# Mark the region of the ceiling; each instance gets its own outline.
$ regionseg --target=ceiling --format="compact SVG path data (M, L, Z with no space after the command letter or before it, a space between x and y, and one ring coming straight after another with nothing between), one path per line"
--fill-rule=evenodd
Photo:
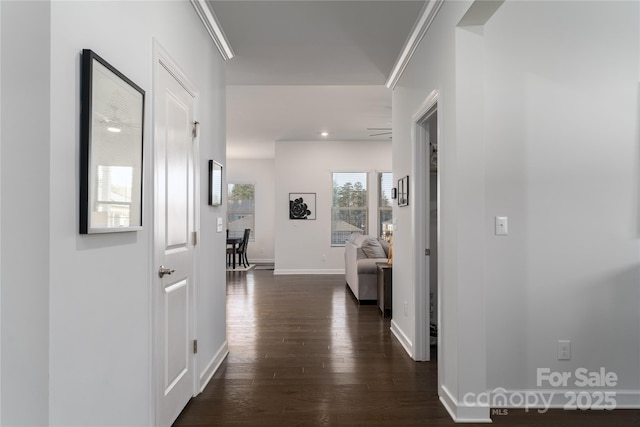
M234 0L209 2L236 55L225 63L227 75L227 158L273 158L275 141L286 140L390 140L388 135L370 136L382 132L366 128L391 128L391 92L384 84L425 2L421 1L271 1L267 0L255 1ZM329 132L329 136L321 137L323 131Z

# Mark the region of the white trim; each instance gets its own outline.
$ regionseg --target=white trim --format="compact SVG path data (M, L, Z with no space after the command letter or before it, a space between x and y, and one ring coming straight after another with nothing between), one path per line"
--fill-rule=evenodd
M404 333L399 327L396 322L392 319L390 323L390 329L392 333L401 344L409 356L413 358L413 345L411 341Z
M414 123L418 122L428 113L431 108L437 104L439 96L439 90L433 90L426 98L419 107L416 111L412 117L412 122Z
M251 263L256 265L269 264L273 264L275 263L275 259L271 258L258 258L250 257L251 259L250 258Z
M0 421L2 418L2 386L1 388L2 380L2 371L0 368ZM1 105L0 101L0 153L2 152L2 141L1 134L2 136L1 128L2 120ZM2 65L2 55L0 55L0 93L1 95L2 80L1 73ZM0 339L0 366L2 366L2 356L2 339ZM0 223L1 225L2 209L2 199L0 196ZM0 277L0 306L1 308L2 281ZM2 257L1 244L0 247L0 271L2 271L1 267L2 263ZM1 171L1 154L0 157L0 176L2 176ZM2 241L1 237L2 233L2 229L0 226L0 241ZM49 259L51 259L51 248L49 248ZM2 7L0 7L0 23L1 21L1 15ZM49 108L49 113L51 116L51 105ZM142 177L143 182L145 181L144 173ZM49 353L50 351L51 345L49 342ZM49 87L51 91L51 83L49 83ZM1 32L0 30L0 42L1 40ZM0 179L0 189L2 180ZM0 309L0 319L2 318ZM0 330L2 330L1 327L1 320L0 323ZM49 331L49 337L51 337L51 333ZM49 266L49 272L52 270ZM51 102L51 95L50 98L50 104ZM52 50L49 48L49 52ZM0 94L0 100L2 99ZM48 192L51 194L51 191ZM49 158L51 159L51 155ZM50 369L49 372L50 375Z
M456 26L462 27L467 26L481 26L485 25L498 9L501 7L505 0L474 0L469 8Z
M207 30L207 31L214 42L222 57L225 61L234 57L235 55L225 34L214 12L205 0L190 0L199 17Z
M488 406L478 405L466 405L460 404L453 394L448 389L446 386L441 386L440 401L456 423L492 423L492 419L488 416L490 411Z
M343 269L274 269L274 275L345 275L345 270Z
M412 168L413 183L409 184L412 195L412 234L423 238L413 240L414 264L414 269L413 273L415 314L414 343L414 360L419 361L430 361L430 345L429 334L427 326L430 322L428 298L429 293L425 288L425 283L429 283L428 263L425 259L425 248L429 248L429 243L426 239L429 230L424 228L429 216L425 217L425 212L429 212L428 206L429 200L424 200L426 191L425 184L430 173L428 165L428 153L423 143L426 136L422 125L430 111L438 105L439 91L434 90L428 96L412 117L411 139L413 163ZM441 313L440 306L437 313ZM438 337L442 336L439 331ZM438 248L438 253L442 252Z
M148 107L149 111L148 117L151 123L150 142L146 148L148 155L151 172L150 185L142 190L149 196L149 221L152 226L149 235L149 242L151 266L151 271L149 282L150 319L150 362L149 366L150 400L150 425L157 425L158 418L157 377L159 358L156 347L159 339L159 325L157 325L158 309L158 304L156 292L155 268L156 254L155 240L156 220L156 202L155 187L157 170L156 165L156 129L155 105L157 96L156 91L158 84L159 67L162 48L157 39L153 38L152 43L152 85L153 89Z
M640 391L636 390L621 390L616 392L617 409L640 409Z
M196 134L192 139L192 160L193 174L190 179L193 180L193 188L190 188L190 197L194 198L192 204L194 211L192 218L193 223L191 232L197 233L197 236L201 236L200 223L201 204L200 189L200 178L201 174L200 169L201 158L200 153L200 132L196 132ZM203 285L200 275L200 266L202 253L200 249L202 245L191 242L192 246L193 256L192 275L193 281L192 292L192 340L197 340L198 336L198 315L199 287ZM192 120L194 123L199 121L199 92L186 76L182 73L181 68L177 67L173 69L174 73L178 72L180 78L176 80L183 86L188 85L184 88L193 96L193 111ZM200 358L197 353L192 353L192 359L194 372L197 372L200 366ZM198 380L196 375L193 375L193 381L194 395L198 394Z
M557 389L507 390L499 388L491 391L486 405L461 404L444 384L440 388L439 399L454 421L460 423L492 423L491 418L487 416L491 409L500 409L509 408L526 409L526 405L515 405L509 402L515 401L510 397L517 395L522 396L530 393L538 396L544 395L546 401L552 400L547 409L563 409L567 401L564 394L568 392L579 393L592 393L596 391L607 392L605 391L615 392L616 409L640 409L640 392L636 390L596 389ZM544 409L545 405L529 403L528 410ZM496 393L503 396L501 401L497 401ZM502 402L506 402L503 406Z
M457 419L456 418L456 413L457 401L450 391L445 385L441 385L440 388L439 399L453 420Z
M513 404L520 401L520 396L526 396L527 394L539 396L544 396L544 400L550 403L547 409L564 409L569 400L564 393L573 393L577 396L581 393L588 393L590 397L596 392L614 392L616 405L615 409L640 409L640 391L634 390L622 390L602 388L560 389L545 389L513 390L506 390L502 388L498 388L490 390L489 405L492 408L515 408L526 409L526 404ZM545 406L540 398L540 404L535 404L529 401L528 409L544 409ZM599 398L593 397L594 402ZM499 394L503 398L498 398Z
M175 61L171 57L162 47L156 39L154 39L154 48L156 55L156 62L153 64L160 63L176 80L194 99L198 97L198 92L195 86L187 76L182 71Z
M200 393L202 393L218 369L229 353L228 344L226 340L207 365L205 369L201 373L199 377L199 389Z
M433 22L442 5L444 4L444 0L430 0L425 5L420 14L420 15L406 41L401 52L396 61L386 81L385 86L390 89L394 89L396 85L415 52L419 44Z

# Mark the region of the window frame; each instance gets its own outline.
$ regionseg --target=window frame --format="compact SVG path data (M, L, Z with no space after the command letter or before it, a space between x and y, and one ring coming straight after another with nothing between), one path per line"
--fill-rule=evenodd
M390 238L393 234L393 200L390 195L389 198L390 203L389 206L381 206L382 194L382 185L381 178L383 174L389 174L391 178L391 188L393 188L393 172L389 171L376 171L376 193L377 199L376 203L377 221L376 220L377 237L382 238L388 241L390 239L385 239L385 236L381 236L382 230L382 212L387 211L391 213L391 233L387 236Z

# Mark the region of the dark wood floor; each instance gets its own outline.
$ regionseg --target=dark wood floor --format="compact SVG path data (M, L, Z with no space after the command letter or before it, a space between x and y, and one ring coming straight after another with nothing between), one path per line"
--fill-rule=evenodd
M342 276L273 276L272 271L259 270L247 273L228 273L228 337L230 353L203 393L191 400L174 425L179 426L381 426L455 426L437 396L437 362L413 362L389 331L389 319L382 319L376 306L358 306L346 287ZM493 415L494 424L511 426L640 426L640 411L550 411L545 414L509 410L507 415Z

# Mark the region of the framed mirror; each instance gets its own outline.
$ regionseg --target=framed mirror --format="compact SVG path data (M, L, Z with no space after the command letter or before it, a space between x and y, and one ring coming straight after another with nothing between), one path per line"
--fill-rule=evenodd
M214 160L209 160L209 185L208 204L212 206L222 206L222 165Z
M86 234L133 231L142 229L142 193L144 102L145 92L138 86L92 51L85 48L82 55L81 98L80 169L80 234Z

